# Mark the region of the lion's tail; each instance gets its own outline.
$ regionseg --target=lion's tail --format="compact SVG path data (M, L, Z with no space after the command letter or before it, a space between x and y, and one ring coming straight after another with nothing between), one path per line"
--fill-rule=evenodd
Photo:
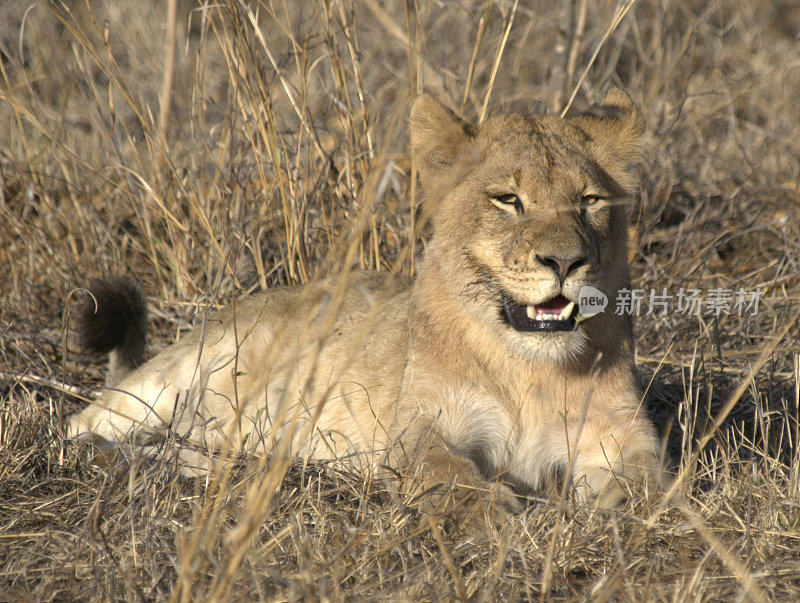
M147 321L147 306L139 282L132 277L113 276L91 282L88 289L91 294L85 302L80 305L77 312L77 332L81 347L89 353L110 355L107 376L107 385L115 385L128 373L143 363L146 341Z

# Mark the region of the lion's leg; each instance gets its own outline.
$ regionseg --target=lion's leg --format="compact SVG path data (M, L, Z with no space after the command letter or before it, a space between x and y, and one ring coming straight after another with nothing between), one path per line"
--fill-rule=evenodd
M137 444L145 444L169 434L185 444L218 450L228 448L239 451L247 442L248 449L264 445L251 432L253 424L260 423L259 433L264 432L269 413L259 413L259 404L264 403L264 384L256 379L236 384L240 374L254 373L245 358L238 357L236 348L222 340L217 346L209 347L198 361L196 349L169 348L129 375L116 387L105 389L100 397L81 411L68 418L67 428L68 436L107 445L132 440Z
M659 490L664 484L663 472L658 457L655 438L649 425L644 420L634 417L618 424L609 422L607 417L588 417L580 431L577 444L574 448L577 454L573 464L572 478L579 495L583 497L596 496L598 508L617 508L634 494L646 494Z
M232 397L233 381L230 368L233 364L234 353L210 353L198 363L195 355L177 353L171 348L127 376L122 382L113 388L107 387L99 398L81 411L68 419L68 436L75 437L101 439L110 442L122 441L135 434L138 439L148 440L163 434L169 426L182 438L197 435L204 427L203 421L213 417L214 412L203 412L204 409L214 409L217 398L227 401Z
M106 390L99 398L91 403L84 409L68 418L67 423L67 433L70 438L92 439L109 443L120 442L135 434L146 439L150 439L164 430L171 422L181 396L179 388L163 384L157 393L140 386L126 391L124 382L119 388L113 391Z
M388 463L402 476L401 488L407 503L417 508L425 514L435 517L457 516L461 522L482 524L486 515L498 519L521 511L523 504L510 486L499 479L486 479L475 462L454 452L436 434L432 432L418 440L410 455L406 449L400 457Z

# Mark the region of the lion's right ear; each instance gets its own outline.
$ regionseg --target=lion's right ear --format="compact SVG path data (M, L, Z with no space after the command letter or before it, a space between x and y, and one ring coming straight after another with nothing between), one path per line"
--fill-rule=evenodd
M411 110L409 122L410 137L417 167L424 184L432 177L455 164L465 153L471 140L475 134L474 128L441 104L429 94L422 94L415 101Z
M608 171L626 191L635 187L635 179L636 166L642 159L645 122L641 112L626 92L618 88L612 88L601 103L594 105L587 112L566 118L589 138L589 146L602 167Z

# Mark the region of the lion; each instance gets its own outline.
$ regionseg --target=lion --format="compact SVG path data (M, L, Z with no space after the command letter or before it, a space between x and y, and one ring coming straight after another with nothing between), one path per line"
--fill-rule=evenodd
M433 506L447 509L478 493L510 509L519 509L520 497L567 481L577 499L605 508L620 505L635 489L659 484L658 438L644 411L634 366L632 318L614 311L619 291L631 288L627 259L627 224L631 197L636 189L644 126L641 113L624 91L614 89L589 111L564 118L550 114L499 114L476 126L466 122L426 93L414 100L409 122L411 146L425 196L422 208L433 230L415 279L375 272L353 273L299 287L278 287L236 301L234 306L212 315L186 337L142 364L145 305L140 290L125 279L98 284L85 318L84 341L91 350L111 352L110 383L90 406L68 418L68 435L111 445L128 441L142 446L170 432L202 449L332 459L418 480L420 493L435 496ZM584 312L580 295L586 286L608 297L606 312ZM187 455L187 462L202 466L206 455Z

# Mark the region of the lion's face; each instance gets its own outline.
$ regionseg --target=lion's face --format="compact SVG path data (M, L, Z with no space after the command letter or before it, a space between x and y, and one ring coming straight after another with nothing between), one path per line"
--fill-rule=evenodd
M539 115L500 115L475 128L468 126L430 99L423 119L416 104L412 118L412 132L431 211L434 228L432 248L451 293L472 319L486 324L507 343L525 354L560 361L584 350L592 337L603 336L613 313L617 290L628 285L626 230L635 148L641 129L640 119L627 96L611 93L618 104L609 103L571 120ZM592 286L609 297L607 311L587 319L580 311L581 292ZM439 118L435 134L426 138L434 119Z

